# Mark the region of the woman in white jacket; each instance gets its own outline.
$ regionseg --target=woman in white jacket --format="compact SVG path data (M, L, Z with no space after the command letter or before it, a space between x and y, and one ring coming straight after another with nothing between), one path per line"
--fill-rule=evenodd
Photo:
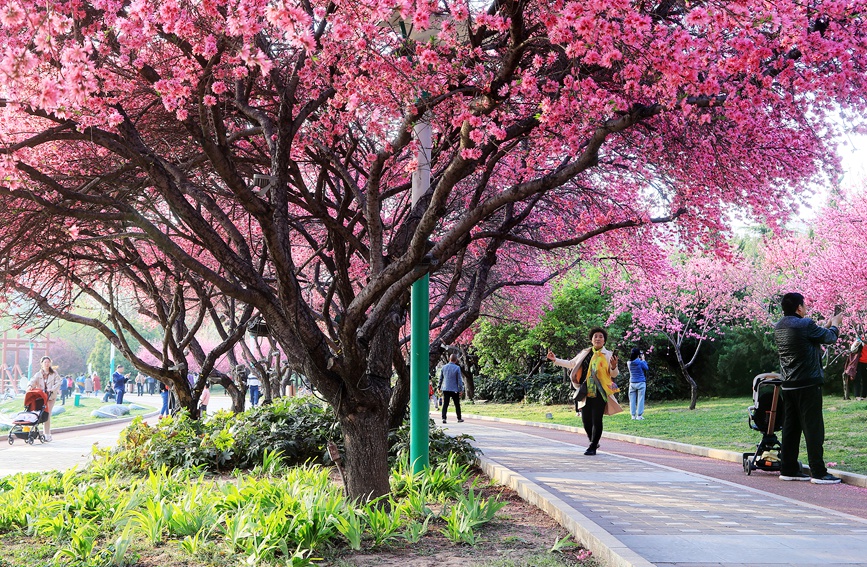
M592 346L579 352L577 356L570 360L558 359L550 349L546 357L556 365L572 369L570 376L573 387L577 390L583 381L587 382L587 396L577 407L582 409L581 414L584 427L590 443L584 455L595 455L603 430L603 415L611 415L622 411L614 396L619 390L613 379L619 375L617 364L617 356L611 351L604 348L608 333L600 327L592 328L589 335Z
M32 389L38 389L44 391L48 397L48 401L46 409L48 416L44 426L45 441L52 441L51 430L51 412L53 409L60 392L61 376L51 367L52 359L47 356L43 356L40 363L41 367L40 371L32 376L29 386Z

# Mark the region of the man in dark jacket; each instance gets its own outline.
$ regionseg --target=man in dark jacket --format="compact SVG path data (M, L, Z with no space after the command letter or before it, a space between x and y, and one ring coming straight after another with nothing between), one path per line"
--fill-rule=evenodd
M822 408L822 391L823 375L821 344L834 344L839 336L839 325L843 315L834 315L825 327L819 327L812 319L805 317L806 309L803 295L796 293L788 293L783 296L781 304L784 316L775 326L774 335L779 354L782 375L783 423L780 479L788 481L810 481L815 484L831 484L840 483L841 479L828 473L823 457L824 427ZM802 432L804 436L811 476L799 471L798 454Z
M464 389L462 373L460 368L457 364L458 358L456 354L451 354L448 363L442 367L438 387L442 394L443 399L442 414L442 422L447 423L447 411L450 399L454 401L455 410L458 422L462 422L459 396Z

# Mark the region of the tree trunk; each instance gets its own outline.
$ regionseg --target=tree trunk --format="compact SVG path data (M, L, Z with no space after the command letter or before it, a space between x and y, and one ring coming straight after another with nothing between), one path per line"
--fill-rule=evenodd
M217 383L223 386L232 401L231 411L234 413L240 413L244 411L245 399L244 393L233 381L229 376L222 374L214 377L219 378Z
M675 351L678 363L682 373L685 379L690 386L691 392L691 402L689 407L690 411L696 409L697 399L697 385L695 381L691 376L688 371L687 365L685 364L679 347L675 347Z
M397 348L393 357L393 365L397 378L389 404L389 416L390 414L389 430L396 430L402 426L406 417L408 406L410 402L410 369L403 357L402 351Z
M380 411L387 407L386 403L379 406L372 404L365 406L359 405L351 412L338 417L342 427L345 445L345 460L346 494L354 498L369 500L389 493L388 442L388 418Z

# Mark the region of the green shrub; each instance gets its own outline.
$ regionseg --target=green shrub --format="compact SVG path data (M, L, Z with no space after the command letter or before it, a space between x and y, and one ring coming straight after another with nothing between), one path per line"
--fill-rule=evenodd
M311 398L282 398L269 405L256 407L240 414L218 412L205 421L191 419L184 411L171 418L160 420L155 427L150 427L139 418L135 419L122 434L118 446L111 450L95 450L90 470L108 474L121 471L140 472L164 466L169 468L218 472L236 469L250 469L260 465L266 460L266 454L273 455L278 452L282 463L290 466L308 463L326 464L326 447L329 440L340 442L342 436L333 412Z
M558 371L553 373L539 372L528 377L520 375L511 375L504 378L495 378L487 376L481 376L476 379L476 398L496 403L505 403L525 401L529 403L537 403L547 405L571 403L572 390L571 385L567 382L564 372Z
M434 420L429 420L429 465L434 468L453 458L457 465L474 467L479 450L470 444L471 436L465 434L461 434L454 437L447 435L444 430L436 426ZM389 433L389 464L392 469L398 466L398 462L402 459L408 462L410 451L410 423L405 423L402 427Z
M89 472L104 475L120 472L142 472L161 467L191 471L221 472L235 469L250 470L267 463L272 470L278 461L288 467L307 463L331 464L326 450L328 442L333 441L342 449L342 432L332 410L311 398L282 398L269 405L256 407L240 414L219 412L205 421L192 420L183 412L172 418L162 420L153 428L137 418L125 429L116 448L104 450L95 449ZM430 462L433 467L453 454L460 464L471 466L475 463L477 451L469 442L470 436L450 437L430 422ZM409 424L389 434L390 461L392 465L401 453L409 453Z

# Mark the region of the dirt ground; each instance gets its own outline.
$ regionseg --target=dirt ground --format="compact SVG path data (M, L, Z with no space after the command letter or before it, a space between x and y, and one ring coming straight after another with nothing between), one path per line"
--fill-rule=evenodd
M583 550L577 546L569 546L555 553L549 552L556 541L568 535L567 531L549 516L534 506L524 501L512 490L500 486L483 489L484 498L497 495L499 500L508 503L498 513L496 519L480 529L481 541L475 546L454 544L438 531L439 526L433 527L418 543L412 544L401 542L388 549L375 552L354 552L331 558L325 563L339 567L469 567L501 562L505 565L534 567L544 560L546 565L573 566L579 565L588 566L596 564L592 559L578 558Z
M327 552L315 565L334 567L574 567L598 567L598 563L569 538L568 544L556 552L550 551L557 541L567 536L567 531L539 509L521 499L514 491L502 486L485 486L483 481L476 489L484 499L496 495L500 501L508 503L498 512L494 520L476 530L480 538L475 546L452 543L441 532L443 522L432 522L427 533L417 543L411 544L400 538L377 550ZM224 566L236 563L215 547L209 557L205 554L192 558L183 553L175 543L152 547L139 540L131 549L139 558L131 567L187 567ZM49 561L57 548L44 540L34 548L34 539L22 535L19 541L7 537L0 549L0 567L20 567L26 558L31 565L35 556Z

